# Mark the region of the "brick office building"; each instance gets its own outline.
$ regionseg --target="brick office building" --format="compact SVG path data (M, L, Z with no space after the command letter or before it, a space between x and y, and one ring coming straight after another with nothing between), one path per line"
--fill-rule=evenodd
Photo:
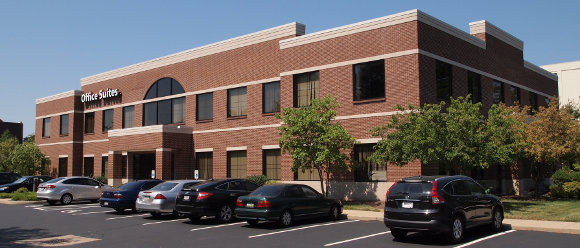
M195 169L199 170L201 178L243 177L259 173L284 181L312 181L313 186L318 186L316 175L308 172L295 174L291 170L292 162L289 154L280 154L278 128L281 122L273 116L282 107L307 105L312 98L332 94L342 103L337 118L361 143L353 148L352 157L366 164L334 188L346 197L383 198L388 183L405 176L438 173L437 169L415 162L404 167L377 165L365 161L377 139L371 136L369 130L388 121L396 105L420 105L471 93L486 108L499 101L511 104L515 101L528 105L545 104L545 98L557 95L557 77L523 59L523 42L486 21L470 23L469 34L417 10L401 13L305 35L305 25L292 23L117 69L81 79L81 89L37 99L36 129L37 143L52 161L52 172L56 175L106 175L113 186L131 180L154 177L165 179L193 178Z

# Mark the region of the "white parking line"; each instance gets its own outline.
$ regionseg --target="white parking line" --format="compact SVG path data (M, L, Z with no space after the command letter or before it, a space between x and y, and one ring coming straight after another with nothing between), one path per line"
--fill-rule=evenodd
M331 223L314 225L303 227L285 230L281 231L273 232L262 234L250 236L247 238L254 238L259 237L272 235L282 233L290 232L295 231L312 228L317 227L334 225L338 224L342 224L360 221L358 220L351 220L347 221L335 222Z
M92 204L86 204L72 205L68 205L52 206L44 206L46 207L58 209L59 208L63 208L80 207L96 206L100 206L100 204L98 203L94 203Z
M74 210L80 209L95 208L100 208L99 204L95 206L77 206L59 207L60 208L52 207L41 207L33 208L37 210L48 211L55 211Z
M29 208L33 208L37 207L46 206L44 205L28 205L24 207Z
M82 213L72 214L73 216L80 215L85 215L99 213L109 213L112 211L108 210L110 211L102 211L90 212Z
M129 218L144 216L147 216L151 214L142 214L140 215L132 215L128 216L116 217L107 218L106 220L122 219Z
M323 246L331 246L335 245L349 242L358 240L367 238L376 236L390 233L390 231L385 231L387 232L384 232L368 235L356 238L345 240L337 242L326 244Z
M245 223L246 222L236 222L238 223L225 224L214 226L207 227L201 228L192 229L189 231L194 231L210 229L222 227L228 226L237 225Z
M513 232L517 231L515 230L510 230L505 232L499 233L489 236L475 240L468 243L463 244L459 246L453 247L456 248L461 248L466 247L479 242L489 239L499 236L507 234Z
M172 220L162 221L147 223L142 224L143 226L148 225L158 224L172 222L181 221L185 218L180 218L182 219L178 219Z

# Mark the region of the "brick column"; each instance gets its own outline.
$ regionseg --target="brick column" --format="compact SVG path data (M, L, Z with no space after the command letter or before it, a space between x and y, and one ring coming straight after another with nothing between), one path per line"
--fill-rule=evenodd
M171 158L172 150L169 148L158 148L157 150L156 148L155 175L156 179L169 180L171 179Z
M133 153L128 152L125 154L127 157L127 178L130 179L136 180L134 174L134 166L135 166L134 162L134 158Z
M122 153L119 151L109 151L108 168L109 166L107 178L108 176L108 184L114 187L120 186L122 183L121 176L122 178Z

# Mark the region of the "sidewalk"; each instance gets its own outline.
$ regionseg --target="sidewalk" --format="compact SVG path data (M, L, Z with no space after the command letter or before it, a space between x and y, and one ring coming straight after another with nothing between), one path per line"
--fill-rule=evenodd
M0 198L0 204L13 205L21 205L34 204L45 203L45 201L12 201L11 199L5 198Z
M571 222L549 221L530 220L510 219L504 219L503 223L510 226L514 230L519 230L538 231L559 233L576 234L580 234L580 222ZM375 221L383 221L383 211L379 212L368 211L350 210L344 210L343 214L347 216L348 219L353 219Z

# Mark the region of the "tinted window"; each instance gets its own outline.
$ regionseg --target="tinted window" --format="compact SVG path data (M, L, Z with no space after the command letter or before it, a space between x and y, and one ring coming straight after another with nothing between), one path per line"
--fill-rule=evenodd
M196 120L200 121L203 120L209 120L213 119L213 93L204 93L206 94L201 94L196 96Z
M183 184L185 185L181 188L190 188L201 183L202 182L191 182L193 183L189 183Z
M85 133L94 133L94 112L90 112L92 113L86 113L85 116L85 126L84 124L85 129Z
M358 64L353 65L353 101L385 97L385 67L384 60L378 60L380 61L375 61Z
M64 179L62 178L57 178L50 180L45 183L55 183L60 181Z
M18 179L14 181L12 182L14 183L21 183L28 179L31 179L28 177L23 177ZM3 177L5 176L3 175L2 175Z
M124 184L118 187L118 189L128 190L140 187L142 184L142 182L131 182Z
M141 190L148 190L157 185L162 182L160 181L155 181L151 182L148 182L144 184L141 188Z
M63 135L68 135L69 117L68 113L60 116L60 134Z
M473 103L481 102L481 75L478 74L470 71L469 73L468 71L468 93L471 94L471 98Z
M180 83L176 80L171 78L164 78L157 80L150 88L146 94L145 99L151 99L159 97L184 93L184 90Z
M71 178L73 179L69 179L62 182L63 184L67 184L82 185L84 181L84 180L81 179L83 178Z
M304 197L304 193L297 187L299 186L291 186L286 189L284 193L285 193L285 196L291 198L295 198Z
M169 78L163 78L157 81L157 97L161 97L171 95L171 89L172 91L171 83L171 79Z
M280 82L271 82L273 83L269 83L263 84L263 113L272 113L279 112L280 110Z
M113 128L114 109L113 111L113 109L103 110L102 132L103 130L103 132L114 129Z
M492 91L493 103L496 104L497 104L501 102L505 102L504 97L503 82L493 81L493 93Z
M143 120L143 125L146 126L151 125L155 125L157 122L157 103L155 102L151 103L148 103L144 104L144 108L143 115L144 115Z
M134 106L126 106L128 107L123 107L123 128L132 128L134 125Z
M244 182L245 184L246 190L249 191L253 191L257 189L258 187L259 189L259 186L251 182Z
M94 180L90 179L86 179L86 181L87 185L94 186L99 186L100 184L100 183Z
M293 75L294 87L294 107L309 106L312 99L316 99L319 98L319 89L320 85L319 80L319 71L313 71L315 72L310 72L299 74Z
M49 117L45 118L43 118L43 122L42 137L49 137L50 135L51 118Z
M466 184L465 185L465 181L457 181L452 183L453 189L455 195L469 195L471 194L470 190Z
M230 182L228 186L228 190L239 191L245 191L245 185L240 181L233 181L235 182Z
M476 183L471 181L465 181L465 182L470 190L471 194L474 195L478 195L485 194L485 190Z
M163 191L167 191L172 190L176 185L177 187L178 183L172 182L168 182L160 184L159 184L152 188L150 189L152 190Z
M304 194L307 198L318 198L319 196L318 192L317 192L313 189L309 187L302 186L301 188Z
M172 120L171 116L172 112L172 105L171 100L163 100L165 101L161 101L157 102L157 123L155 124L170 124Z
M520 90L519 88L514 86L510 86L510 88L512 104L515 104L517 102L519 104L521 104L521 99Z
M248 195L253 196L257 196L270 197L274 197L280 195L280 194L284 188L284 186L282 185L274 185L270 186L265 186L261 187Z
M390 189L389 194L427 194L431 193L432 189L432 183L425 182L419 183L414 183L400 182L396 184Z
M437 61L436 66L436 79L437 97L439 100L443 100L448 101L452 93L452 65L439 61Z

